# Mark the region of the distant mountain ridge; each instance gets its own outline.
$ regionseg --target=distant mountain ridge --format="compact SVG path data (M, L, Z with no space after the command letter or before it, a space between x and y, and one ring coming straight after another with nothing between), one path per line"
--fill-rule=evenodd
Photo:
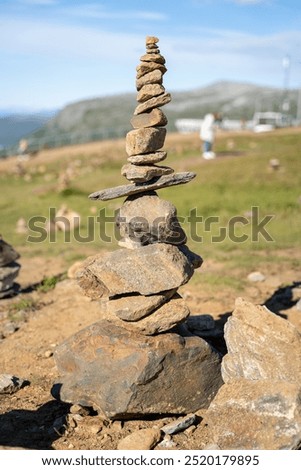
M175 130L175 120L184 118L201 119L208 111L218 111L225 117L232 119L251 119L256 111L280 111L284 98L290 103L290 113L294 117L296 113L298 90L289 90L284 97L284 91L280 89L252 84L226 81L220 81L204 87L188 91L171 91L172 101L164 107L164 111L168 118L168 130ZM131 129L130 120L137 103L136 98L136 93L128 93L78 101L67 105L51 119L41 125L39 129L34 132L29 131L24 132L31 141L39 141L49 146L57 144L74 143L105 138L122 137ZM1 118L0 120L0 136L1 134Z

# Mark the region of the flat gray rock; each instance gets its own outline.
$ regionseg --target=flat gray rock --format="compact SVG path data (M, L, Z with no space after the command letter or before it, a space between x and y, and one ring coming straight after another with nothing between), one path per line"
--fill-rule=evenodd
M195 178L196 174L191 172L183 172L181 173L176 173L169 175L162 176L147 183L137 184L130 184L111 188L98 191L93 193L89 195L89 198L93 200L109 200L121 197L125 197L131 195L149 191L181 184L185 184Z
M207 408L222 384L220 372L220 357L205 341L197 337L185 338L173 333L155 336L145 336L117 325L106 320L101 320L75 334L56 349L54 357L59 373L58 383L62 385L60 391L60 399L65 402L93 407L100 415L112 419L134 418L155 414L189 414L201 408Z
M141 247L134 250L120 249L113 252L99 255L88 259L78 277L80 286L84 291L86 295L95 298L100 298L103 296L111 298L122 294L139 293L143 295L150 295L177 288L189 281L194 271L193 266L179 248L170 244L159 243Z
M188 415L180 418L172 422L167 424L161 428L161 431L165 434L171 435L182 431L186 429L196 422L196 415L194 414L190 414Z

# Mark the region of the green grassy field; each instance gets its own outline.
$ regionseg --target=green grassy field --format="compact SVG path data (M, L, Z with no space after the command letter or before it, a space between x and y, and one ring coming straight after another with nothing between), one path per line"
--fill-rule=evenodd
M159 196L176 204L181 222L188 236L187 246L202 256L222 263L233 271L237 268L248 270L256 269L262 260L298 268L301 263L297 256L286 257L285 250L292 249L298 251L301 241L301 133L293 129L263 134L221 134L218 138L215 149L219 157L212 161L205 161L201 158L198 136L169 136L165 147L168 152L166 163L177 171L193 171L198 174L190 184L159 190ZM122 198L104 203L89 200L87 195L96 190L127 183L120 173L120 167L125 161L125 152L120 150L119 142L113 159L110 153L99 156L94 150L73 150L71 155L68 148L62 150L59 157L44 163L41 155L24 166L25 174L21 176L15 175L13 165L9 171L0 171L1 193L0 197L1 227L0 232L5 240L12 244L25 256L63 257L67 264L103 249L112 250L118 248L113 222L107 222L104 229L103 210L107 217L114 217L114 212L123 202ZM52 235L52 242L48 234L43 241L39 241L45 225L42 218L35 226L43 227L40 232L31 230L26 234L16 234L16 223L21 216L33 225L33 217L49 218L50 208L58 209L63 203L81 215L81 224L78 231L70 234L70 242L65 241L66 234L59 232ZM75 172L67 191L57 191L57 175L71 164ZM280 159L279 170L272 170L269 164L270 159ZM101 223L95 221L100 209L102 214ZM234 286L240 280L233 279ZM29 243L28 236L35 240Z

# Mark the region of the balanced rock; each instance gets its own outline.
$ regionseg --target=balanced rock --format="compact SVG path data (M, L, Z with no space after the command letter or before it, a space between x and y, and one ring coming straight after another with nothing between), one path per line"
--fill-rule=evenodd
M162 85L158 84L147 84L149 85L144 85L140 90L137 95L137 101L141 103L144 102L153 97L158 96L164 93L165 89Z
M108 300L103 300L101 304L102 310L105 309L109 314L113 314L122 320L132 322L142 319L151 313L172 297L176 292L176 288L171 290L152 295L145 296L132 294Z
M60 374L59 381L61 385L60 398L65 402L93 407L99 414L111 419L120 419L154 414L158 413L187 414L202 408L207 408L222 384L220 372L220 357L203 339L194 336L185 338L173 333L156 336L143 336L138 333L128 330L106 320L101 320L75 334L56 349L54 356ZM182 367L179 373L179 363Z
M163 151L159 151L157 152L149 153L145 154L137 155L129 157L126 159L131 163L137 165L144 165L153 164L157 163L166 159L167 154L168 153Z
M168 93L164 93L160 95L152 98L140 104L136 107L134 111L134 115L138 115L139 114L144 113L154 108L164 106L162 105L168 104L171 100L171 95Z
M154 335L168 331L177 326L186 320L190 314L190 310L182 298L179 294L175 294L172 298L162 305L140 320L125 324L116 323L130 330L135 330L144 335Z
M160 69L155 69L138 78L136 81L136 87L138 91L145 85L150 84L162 84L163 78L163 73Z
M153 53L151 54L147 53L140 57L140 60L143 62L156 62L161 64L165 64L165 59L161 54L157 53Z
M129 156L136 155L143 153L153 152L161 148L164 144L166 133L166 128L161 128L149 127L147 128L141 128L132 130L127 133L126 140L126 151Z
M154 70L158 70L162 72L162 74L166 73L167 70L164 64L161 64L157 62L152 61L150 62L143 62L139 64L136 68L137 73L136 76L137 79L141 78L141 77L150 72Z
M274 450L295 449L299 446L301 439L301 406L300 397L301 389L300 384L293 384L282 381L262 380L257 381L241 379L223 385L211 403L204 417L204 424L210 440L222 449Z
M126 177L129 181L136 182L148 182L154 178L159 177L165 175L171 174L175 171L172 168L164 166L149 165L137 166L134 164L128 163L123 166L121 170L121 174Z
M114 199L119 197L123 197L135 194L142 193L157 189L164 188L176 185L185 184L189 182L194 178L195 178L196 174L192 172L182 172L180 173L175 173L170 175L162 176L156 179L146 183L140 184L132 184L124 185L97 191L89 195L89 198L93 200L102 200L102 201Z
M120 209L116 217L116 224L120 232L121 237L124 239L128 238L143 245L160 242L180 245L186 243L186 236L180 225L178 220L176 207L170 202L159 198L155 192L148 193L143 196L132 196L128 197Z
M228 350L228 354L223 358L222 367L222 375L225 382L242 378L253 380L267 379L272 380L281 380L292 383L301 383L301 336L296 327L286 320L269 311L266 307L256 306L240 298L236 300L234 312L225 325L225 338Z
M187 257L174 245L162 243L144 246L133 250L122 249L102 255L96 255L93 259L89 259L84 269L79 275L79 284L88 296L95 298L100 298L104 296L111 298L119 294L139 293L143 295L149 295L176 288L188 282L194 271L193 265L189 262Z
M168 122L166 117L162 111L158 108L155 108L150 111L138 115L134 115L131 120L131 123L134 129L135 128L149 127L156 126L165 126Z

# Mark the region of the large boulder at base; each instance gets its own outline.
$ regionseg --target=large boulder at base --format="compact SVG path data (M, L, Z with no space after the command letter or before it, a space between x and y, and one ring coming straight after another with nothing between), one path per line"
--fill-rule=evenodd
M222 384L220 369L220 357L207 342L196 336L184 337L174 333L148 337L126 329L105 319L87 327L68 339L56 349L54 356L60 376L58 381L61 385L60 394L61 401L92 407L101 415L111 419L136 417L154 414L186 414L208 406Z
M206 413L202 425L206 426L206 431L212 444L216 445L221 449L241 449L260 450L293 449L299 448L301 441L301 403L300 399L301 389L300 385L288 383L281 381L270 381L266 380L254 381L243 379L222 385Z
M88 260L83 270L79 275L79 283L86 295L96 299L103 296L112 297L122 294L137 293L144 295L152 295L160 292L177 288L189 281L194 271L194 267L188 258L188 254L184 253L177 247L173 245L161 243L143 246L134 250L125 249L121 249L102 255L98 255L93 258Z
M234 312L225 325L225 339L229 353L223 358L222 367L222 375L225 382L242 378L250 380L260 380L264 379L279 380L301 384L301 336L296 327L286 320L269 311L266 307L256 306L240 298L236 300Z

